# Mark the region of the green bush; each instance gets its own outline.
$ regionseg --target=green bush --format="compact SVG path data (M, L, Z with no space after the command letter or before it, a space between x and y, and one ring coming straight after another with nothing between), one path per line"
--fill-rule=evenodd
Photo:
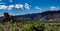
M17 31L15 30L22 31L60 31L60 23L46 23L34 22L18 22L12 23L6 22L4 23L0 23L0 31L4 30L4 31L8 30L7 29L11 31ZM15 28L18 27L18 29ZM7 26L8 25L10 26ZM8 28L8 27L9 27L10 28Z

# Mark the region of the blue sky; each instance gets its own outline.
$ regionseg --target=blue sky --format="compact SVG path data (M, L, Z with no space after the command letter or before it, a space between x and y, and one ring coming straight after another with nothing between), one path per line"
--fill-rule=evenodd
M7 12L11 15L20 15L29 14L36 13L40 13L47 10L59 10L60 8L60 0L0 0L0 16L3 16L3 13L6 12Z

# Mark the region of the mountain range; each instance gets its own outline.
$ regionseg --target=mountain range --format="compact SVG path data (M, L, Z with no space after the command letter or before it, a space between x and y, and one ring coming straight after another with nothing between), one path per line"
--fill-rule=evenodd
M31 14L21 15L14 16L12 17L18 21L20 20L23 21L34 21L47 22L60 22L60 10L56 10L58 11L54 10L52 11L47 11L40 13L35 13ZM4 17L0 17L0 21L2 18Z

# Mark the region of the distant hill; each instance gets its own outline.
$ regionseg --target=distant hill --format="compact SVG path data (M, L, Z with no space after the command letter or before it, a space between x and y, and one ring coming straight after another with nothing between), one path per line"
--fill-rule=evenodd
M34 21L47 22L60 22L60 10L56 11L47 11L40 13L35 13L31 14L21 15L13 16L15 20L16 18L17 22L18 20L27 21ZM4 17L0 17L0 21L2 18Z

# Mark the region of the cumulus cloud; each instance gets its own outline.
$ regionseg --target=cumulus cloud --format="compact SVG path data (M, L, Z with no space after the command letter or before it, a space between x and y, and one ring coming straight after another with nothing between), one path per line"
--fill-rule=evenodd
M9 10L16 9L20 9L24 10L25 9L30 10L30 5L26 3L24 4L26 5L20 4L10 5L8 6L4 5L0 5L0 10Z
M0 5L0 10L4 10L7 9L8 6L2 5Z
M8 8L8 10L12 10L14 6L15 5L9 5Z
M58 7L52 6L51 5L50 10L58 10L60 8Z
M28 3L25 3L25 9L31 10L30 9L30 7Z
M43 10L41 8L36 6L35 9L39 10Z
M23 9L23 6L24 8L23 4L17 4L16 3L15 8L20 9L24 10Z

